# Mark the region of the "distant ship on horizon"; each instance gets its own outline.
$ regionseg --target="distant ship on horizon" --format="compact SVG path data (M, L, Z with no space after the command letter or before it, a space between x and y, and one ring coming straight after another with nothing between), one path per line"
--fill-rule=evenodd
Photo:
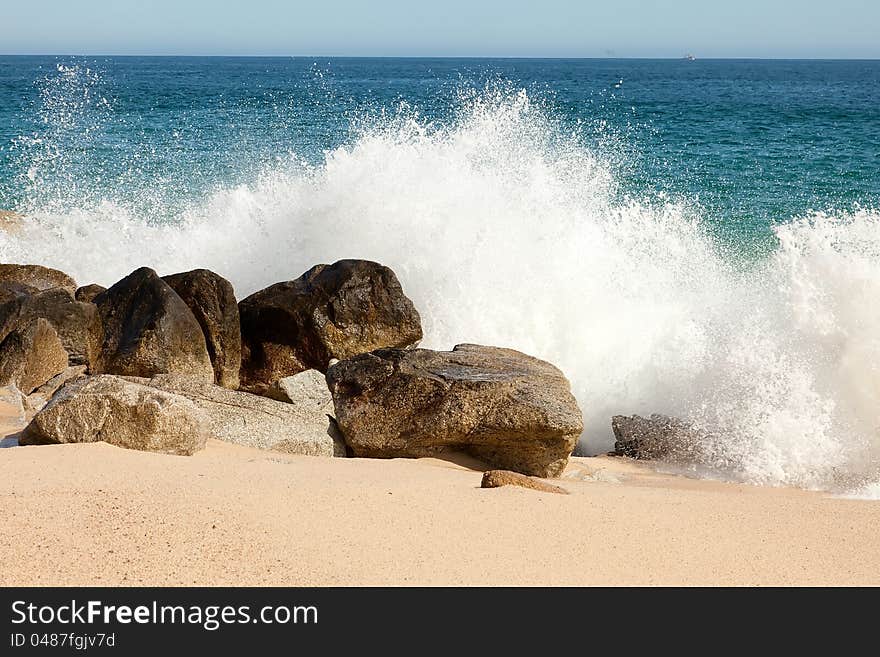
M683 59L687 60L688 61L695 61L696 57L692 54L689 53L685 55Z

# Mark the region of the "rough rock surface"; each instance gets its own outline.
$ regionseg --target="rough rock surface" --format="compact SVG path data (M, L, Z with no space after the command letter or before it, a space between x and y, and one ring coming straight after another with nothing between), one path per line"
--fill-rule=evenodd
M43 409L52 397L59 389L72 380L86 376L87 370L86 366L70 366L39 387L26 397L24 401L24 407L30 416Z
M78 288L75 293L75 300L82 302L93 302L94 298L106 290L106 287L96 284L90 284Z
M0 386L14 385L25 395L29 394L65 369L68 363L68 355L52 325L46 319L38 318L22 328L11 331L0 344Z
M85 365L92 366L97 358L102 338L102 327L97 308L93 304L77 302L69 291L61 288L54 288L48 290L17 296L0 305L0 341L14 330L21 328L37 318L43 318L49 321L55 329L69 355L70 365Z
M202 329L215 375L215 381L218 385L235 390L239 388L239 373L241 366L241 336L239 312L233 287L229 281L206 269L199 269L162 278L174 290L189 307Z
M83 378L69 383L59 390L46 407L37 414L21 434L20 445L76 443L102 441L125 448L181 455L190 455L203 448L208 435L203 416L193 403L184 397L115 376L103 375Z
M339 362L328 370L327 381L333 397L337 421L346 442L356 456L375 457L420 457L452 450L464 451L495 467L541 477L559 477L582 430L583 418L564 375L553 365L513 350L475 345L458 345L451 353L426 350L379 350Z
M39 292L38 289L29 285L15 281L8 280L6 281L0 281L0 304L4 304L10 301Z
M212 438L252 447L294 454L321 456L346 456L345 444L333 435L331 423L324 409L285 403L244 392L234 391L185 377L173 375L163 375L148 379L128 379L133 381L186 397L198 407L207 421Z
M484 473L481 482L481 488L496 488L508 485L517 486L538 491L562 494L568 494L568 491L561 487L550 484L535 478L511 471L503 470L489 470Z
M699 431L690 424L677 418L657 414L653 414L647 418L638 415L628 416L617 415L612 418L612 428L615 438L615 454L640 459L650 460L655 459L689 461L696 459L707 436Z
M394 272L378 263L361 260L343 260L331 265L317 265L293 281L277 283L239 302L243 347L242 388L261 393L275 381L307 369L326 371L331 358L346 358L375 349L412 346L422 339L420 318L410 299L406 297Z
M298 374L281 379L270 386L265 396L275 400L313 408L317 411L332 415L334 409L332 397L328 388L325 375L316 370L307 370Z
M178 373L209 381L214 381L214 374L202 330L189 308L173 289L148 268L140 268L95 298L94 302L102 319L104 340L93 372L144 377L165 373Z
M69 276L61 271L37 265L9 264L0 264L0 281L11 281L27 285L42 291L57 288L66 289L72 296L77 288L76 282Z

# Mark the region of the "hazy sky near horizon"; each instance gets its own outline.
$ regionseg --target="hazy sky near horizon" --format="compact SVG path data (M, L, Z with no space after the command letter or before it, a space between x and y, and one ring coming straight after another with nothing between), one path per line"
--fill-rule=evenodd
M147 54L373 56L679 57L687 53L708 57L880 58L880 0L601 0L448 0L420 4L409 0L333 0L322 2L259 0L236 2L225 0L49 0L26 3L15 0L0 0L0 54Z

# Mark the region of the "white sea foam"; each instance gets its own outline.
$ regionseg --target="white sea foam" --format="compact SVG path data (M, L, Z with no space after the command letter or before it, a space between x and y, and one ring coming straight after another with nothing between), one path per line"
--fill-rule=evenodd
M63 213L34 207L29 225L19 234L0 234L0 260L37 262L59 267L83 282L110 284L139 265L149 265L164 273L205 266L230 278L241 297L269 283L296 277L313 264L351 257L374 259L393 267L422 314L428 347L444 348L467 341L510 346L555 362L568 376L586 417L582 449L596 453L611 447L610 416L619 413L664 413L685 417L709 428L718 436L701 466L754 482L838 489L877 479L880 456L880 214L869 209L833 217L821 214L791 220L777 228L779 246L770 256L747 265L722 252L705 233L697 210L665 198L630 199L618 193L613 168L564 131L523 93L498 92L471 97L451 127L432 127L408 112L369 122L349 145L327 153L323 165L310 167L294 160L266 171L253 183L217 191L161 224L130 213L124 194Z

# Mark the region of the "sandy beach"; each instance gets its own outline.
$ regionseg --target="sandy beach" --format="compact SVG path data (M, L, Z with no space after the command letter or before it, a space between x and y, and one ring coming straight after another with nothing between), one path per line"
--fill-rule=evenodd
M608 457L573 458L559 482L569 496L516 488L481 489L479 463L460 459L377 460L291 456L211 441L205 450L189 458L133 451L102 444L10 448L0 450L0 549L4 555L0 585L308 585L839 585L880 584L879 504L796 490L753 487L660 474L629 460Z

